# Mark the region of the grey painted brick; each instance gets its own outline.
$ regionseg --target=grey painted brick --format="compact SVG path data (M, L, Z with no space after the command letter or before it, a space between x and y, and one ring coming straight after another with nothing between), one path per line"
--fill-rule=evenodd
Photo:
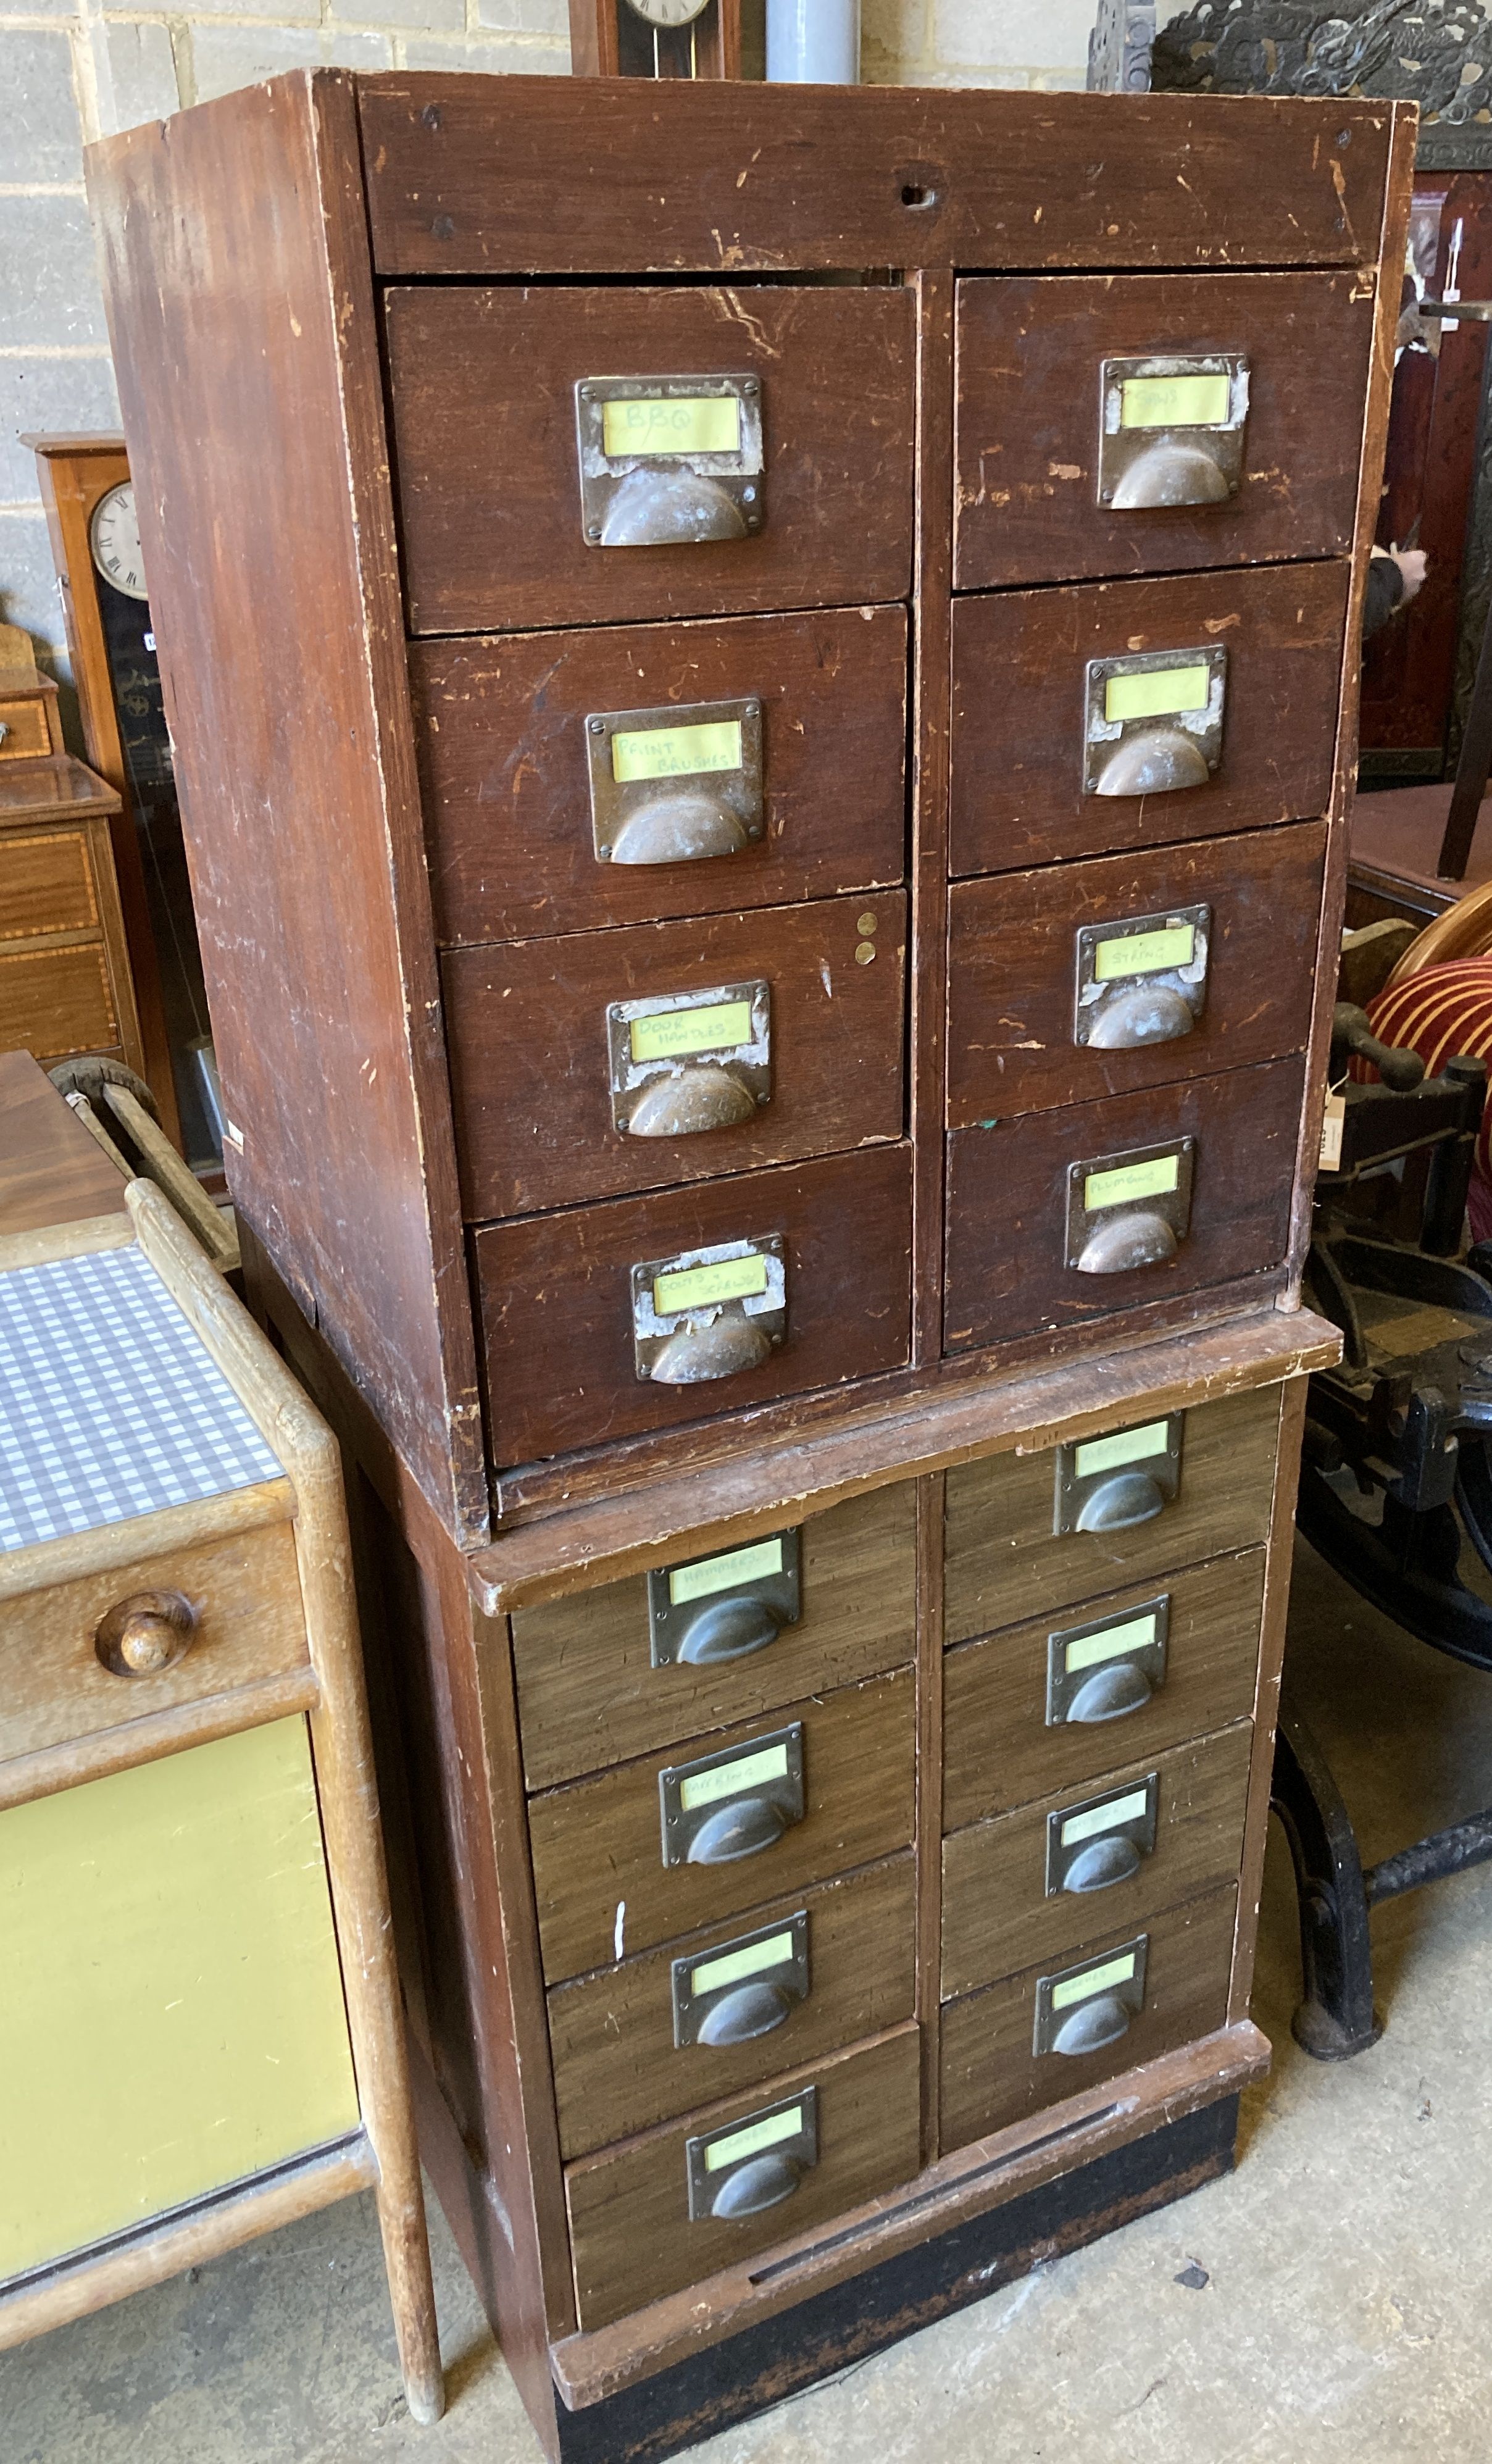
M33 17L38 19L62 18L72 21L76 20L77 12L77 0L5 0L4 13L7 17L19 16Z
M100 104L110 134L167 117L178 108L180 99L169 33L162 24L110 24L104 30L103 74L100 77Z
M569 28L568 0L478 0L477 21L482 28L505 32L539 33L563 44L568 56Z
M0 197L0 346L107 344L107 338L94 240L83 199L69 197Z
M932 32L932 54L937 65L983 68L1064 68L1085 59L1094 14L1092 0L1004 0L995 9L985 0L935 0Z
M361 24L386 25L397 31L406 31L416 21L421 31L462 32L466 24L466 0L331 0L332 18L342 16Z
M366 71L378 71L391 65L390 44L384 36L329 28L219 25L196 24L192 33L197 99L208 99L263 80L289 69L318 65L340 65Z
M561 46L537 39L474 39L443 43L409 35L404 44L405 63L410 69L487 72L533 75L567 75L570 68L568 43Z
M65 633L60 597L44 515L38 506L33 514L0 514L0 621L23 627L46 652L66 657Z
M0 354L0 502L9 503L35 498L39 491L35 456L18 442L20 432L105 432L118 430L121 422L112 363L108 357L59 360L16 358Z
M81 132L73 88L71 43L64 28L0 29L0 93L5 99L4 177L9 184L73 182L81 180Z
M319 0L185 0L191 17L270 17L277 20L317 22L319 16ZM421 0L410 0L410 7L417 11Z

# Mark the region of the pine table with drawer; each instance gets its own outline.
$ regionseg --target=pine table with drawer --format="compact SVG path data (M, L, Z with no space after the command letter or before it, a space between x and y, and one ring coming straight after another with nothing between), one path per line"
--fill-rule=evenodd
M230 1124L226 1156L252 1298L345 1444L385 1740L404 1785L389 1816L423 2148L545 2452L574 2464L662 2457L1232 2163L1238 2094L1267 2056L1247 2016L1304 1379L1337 1338L1299 1306L1342 891L1362 584L1377 504L1414 124L1398 104L323 73L292 76L92 149L89 161Z

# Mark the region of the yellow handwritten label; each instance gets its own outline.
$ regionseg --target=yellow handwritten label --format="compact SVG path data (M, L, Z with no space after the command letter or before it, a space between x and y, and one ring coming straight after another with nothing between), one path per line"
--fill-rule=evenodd
M669 1595L670 1604L679 1605L698 1600L783 1571L782 1538L779 1537L669 1571Z
M752 1005L747 1000L656 1012L636 1017L630 1022L630 1050L635 1064L749 1045L753 1039Z
M702 397L648 397L607 401L603 407L603 451L609 457L731 453L740 451L740 405L732 395Z
M1152 1646L1156 1639L1156 1616L1152 1610L1140 1617L1076 1639L1064 1645L1064 1661L1065 1671L1071 1674L1129 1653Z
M714 2172L801 2134L803 2125L801 2105L775 2115L709 2145L705 2153L706 2171Z
M742 767L742 729L738 720L693 724L674 729L619 732L611 737L611 762L614 781L624 783L674 776L727 772Z
M1075 1449L1074 1473L1080 1479L1121 1466L1149 1460L1168 1452L1169 1421L1161 1420L1145 1426L1079 1444Z
M1088 1212L1173 1192L1178 1188L1179 1156L1174 1154L1130 1165L1118 1166L1085 1176L1084 1205Z
M1196 935L1194 926L1186 924L1099 941L1094 947L1094 978L1101 982L1191 965L1195 954Z
M1148 1790L1142 1788L1122 1797L1075 1814L1063 1822L1060 1829L1061 1845L1069 1847L1120 1827L1124 1823L1145 1815L1149 1802Z
M1130 1952L1077 1976L1067 1978L1051 1989L1050 2007L1056 2013L1133 1979L1136 1968L1136 1953Z
M747 1754L683 1779L678 1799L683 1810L691 1812L788 1774L788 1749L785 1742L754 1754Z
M755 1944L704 1964L691 1971L690 1990L694 1996L715 1991L775 1967L791 1962L794 1956L794 1935L785 1931L765 1942Z
M767 1260L758 1253L745 1257L661 1275L653 1278L653 1305L660 1317L734 1299L762 1295L767 1289Z
M1206 710L1209 696L1210 671L1206 664L1144 671L1108 676L1106 681L1105 718L1110 722L1175 715Z
M1135 377L1122 382L1121 428L1130 429L1193 426L1226 426L1230 415L1231 379L1226 370L1187 375Z

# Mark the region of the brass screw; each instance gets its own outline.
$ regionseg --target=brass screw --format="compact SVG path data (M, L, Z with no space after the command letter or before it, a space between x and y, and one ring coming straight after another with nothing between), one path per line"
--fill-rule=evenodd
M857 917L857 930L863 936L873 935L878 928L878 918L874 913L867 911Z
M857 946L854 954L856 962L861 965L867 965L872 962L877 955L873 943L862 940Z

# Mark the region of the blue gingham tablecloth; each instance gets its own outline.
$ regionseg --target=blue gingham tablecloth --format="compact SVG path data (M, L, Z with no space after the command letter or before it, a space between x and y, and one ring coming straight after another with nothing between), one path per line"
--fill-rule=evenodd
M0 1553L279 1477L283 1469L166 1288L137 1247L128 1247L0 1272Z

